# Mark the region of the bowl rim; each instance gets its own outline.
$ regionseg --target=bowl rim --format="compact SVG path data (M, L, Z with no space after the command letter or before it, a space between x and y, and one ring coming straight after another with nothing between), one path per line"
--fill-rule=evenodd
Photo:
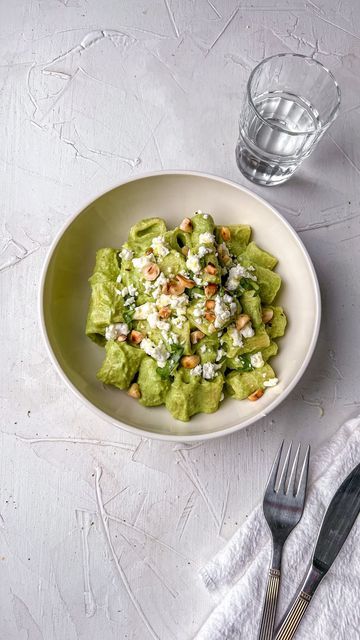
M248 188L241 185L232 180L209 173L189 170L160 170L162 171L146 172L116 183L112 187L102 190L97 196L92 198L67 219L56 234L48 250L41 272L38 294L38 305L39 319L41 331L48 355L58 374L65 384L85 406L103 420L136 436L171 442L199 442L227 436L247 427L270 414L276 407L282 403L295 387L307 369L315 349L320 329L321 315L321 300L320 289L315 269L308 251L297 233L286 219L266 200ZM315 296L315 320L310 344L301 366L289 385L275 398L266 409L257 415L247 419L241 423L212 432L200 434L166 434L151 432L141 428L130 425L109 415L104 411L97 407L80 392L67 376L58 361L50 343L46 327L44 308L44 298L45 284L49 266L55 250L60 240L76 218L93 203L106 194L126 184L144 179L172 175L194 176L208 179L228 185L246 193L257 200L271 210L274 215L281 221L300 248L303 254L310 272Z

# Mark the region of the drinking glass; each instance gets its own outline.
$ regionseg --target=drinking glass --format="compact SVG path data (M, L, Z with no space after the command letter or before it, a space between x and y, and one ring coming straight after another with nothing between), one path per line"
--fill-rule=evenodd
M254 68L250 75L247 85L247 90L240 119L239 139L236 148L236 158L239 169L247 179L261 185L275 185L286 181L312 151L324 133L335 119L338 113L340 104L340 89L332 73L318 61L302 55L285 53L266 58Z

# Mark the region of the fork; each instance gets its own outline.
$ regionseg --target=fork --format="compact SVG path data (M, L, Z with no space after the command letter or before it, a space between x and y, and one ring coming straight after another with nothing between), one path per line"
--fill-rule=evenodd
M292 447L291 443L286 454L281 473L279 475L279 467L284 444L283 441L274 461L266 487L263 502L263 512L272 536L273 548L271 566L269 572L261 622L259 631L258 640L272 640L279 592L281 569L281 559L283 547L289 535L299 522L302 516L304 506L307 482L310 451L310 446L307 447L298 482L296 482L301 445L298 445L290 474L289 470Z

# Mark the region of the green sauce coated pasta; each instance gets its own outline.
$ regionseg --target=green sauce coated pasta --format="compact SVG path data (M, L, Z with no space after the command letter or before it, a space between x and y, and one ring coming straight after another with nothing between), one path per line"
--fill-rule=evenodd
M281 287L281 276L276 272L277 258L251 240L251 228L244 224L223 226L216 225L211 215L198 212L191 218L186 218L174 229L167 229L165 221L157 217L141 220L132 226L126 242L119 248L98 249L93 273L89 280L91 293L85 333L101 347L105 347L105 358L96 378L103 383L127 391L145 407L165 405L175 419L185 422L198 413L216 412L226 396L239 400L257 400L279 382L269 360L277 355L279 347L277 339L284 335L288 321L283 308L274 303Z

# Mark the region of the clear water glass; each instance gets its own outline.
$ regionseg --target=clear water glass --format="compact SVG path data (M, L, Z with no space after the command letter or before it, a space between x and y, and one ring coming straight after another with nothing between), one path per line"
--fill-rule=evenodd
M278 54L264 60L253 69L247 84L247 90L241 115L239 137L236 149L236 158L239 169L247 179L261 185L275 185L286 181L313 150L324 133L336 118L340 104L340 89L332 73L320 63L312 58L297 54Z

